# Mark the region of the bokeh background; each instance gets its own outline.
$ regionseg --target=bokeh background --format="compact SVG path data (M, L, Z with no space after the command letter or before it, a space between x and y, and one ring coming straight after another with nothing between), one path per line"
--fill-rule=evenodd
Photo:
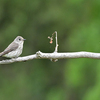
M0 51L2 51L13 41L15 37L19 35L23 36L26 40L24 46L23 54L20 56L25 56L29 55L34 54L38 51L47 52L53 52L55 47L55 37L53 44L49 44L49 40L47 37L52 35L53 31L57 31L58 33L59 52L74 52L81 51L96 52L100 52L100 0L0 0ZM60 60L56 63L46 59L37 59L24 62L18 62L10 64L4 65L0 65L0 100L100 100L100 60L95 59L83 58L76 59L64 59ZM1 57L0 60L5 59Z

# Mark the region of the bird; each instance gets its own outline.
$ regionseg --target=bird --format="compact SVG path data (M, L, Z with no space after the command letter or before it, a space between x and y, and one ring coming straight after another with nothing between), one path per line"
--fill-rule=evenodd
M22 54L23 48L24 40L27 40L25 39L21 36L17 36L11 44L9 45L8 46L4 51L0 53L0 56L8 58L16 58Z

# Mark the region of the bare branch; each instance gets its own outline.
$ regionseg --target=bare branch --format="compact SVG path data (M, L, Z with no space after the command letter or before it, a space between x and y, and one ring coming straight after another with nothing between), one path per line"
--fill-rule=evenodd
M50 53L43 53L39 51L36 53L36 54L23 57L21 57L10 59L0 61L0 64L7 64L15 62L20 62L34 59L61 59L74 58L89 58L96 59L100 59L100 53L85 52L79 52L65 53L54 53L56 52Z
M89 58L96 59L100 59L100 53L85 52L84 51L80 52L65 53L58 53L58 46L57 35L57 31L55 31L52 35L52 37L50 37L48 36L49 40L50 38L50 44L54 43L53 42L53 37L55 33L56 35L55 39L56 37L56 44L55 51L52 53L43 53L40 51L39 51L35 54L23 57L14 58L0 61L0 64L7 64L15 62L19 62L35 59L49 59L54 62L58 61L58 59L62 59L73 58Z
M20 62L30 60L38 58L36 56L36 54L32 55L30 55L28 56L15 58L9 59L4 60L0 61L0 64L9 64L15 62Z

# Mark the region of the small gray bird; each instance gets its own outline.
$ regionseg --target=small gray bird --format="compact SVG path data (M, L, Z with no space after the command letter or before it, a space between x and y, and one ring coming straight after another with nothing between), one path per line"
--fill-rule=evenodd
M0 53L0 57L1 56L9 58L16 58L20 55L21 55L23 48L24 41L25 39L23 37L19 36L17 36L14 40L4 51Z

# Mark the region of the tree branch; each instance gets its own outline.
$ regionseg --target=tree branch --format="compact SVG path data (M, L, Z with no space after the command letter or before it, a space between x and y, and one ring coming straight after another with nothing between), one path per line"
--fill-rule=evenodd
M85 52L84 51L80 52L64 53L54 53L56 52L52 53L43 53L40 51L39 50L36 54L23 57L14 58L0 61L0 64L7 64L15 62L20 62L34 59L61 59L74 58L89 58L96 59L100 59L100 53Z
M58 46L57 35L57 31L55 31L52 35L52 37L50 37L48 36L49 40L50 38L50 44L54 43L53 42L53 37L55 33L56 35L55 39L56 37L56 44L55 49L53 53L43 53L40 51L39 51L35 54L23 57L14 58L0 61L0 64L7 64L15 62L19 62L35 59L49 59L54 62L58 61L58 59L74 58L87 58L100 59L100 53L85 52L84 51L80 52L65 53L58 53Z

